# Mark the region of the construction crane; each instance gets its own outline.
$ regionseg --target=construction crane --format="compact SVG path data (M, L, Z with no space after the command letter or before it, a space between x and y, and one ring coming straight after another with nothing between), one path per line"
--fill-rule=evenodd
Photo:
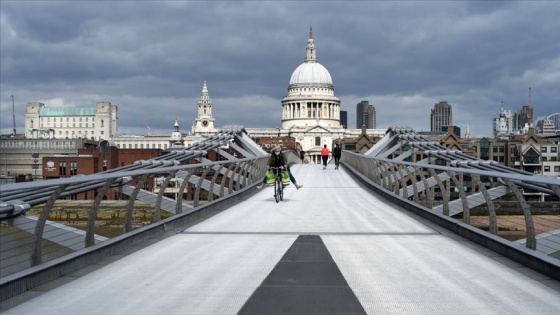
M16 133L16 127L15 112L14 97L15 96L11 95L12 99L12 105L13 121L13 134L15 137Z
M153 135L153 133L152 129L148 126L146 122L144 122L145 125L148 131L148 135Z

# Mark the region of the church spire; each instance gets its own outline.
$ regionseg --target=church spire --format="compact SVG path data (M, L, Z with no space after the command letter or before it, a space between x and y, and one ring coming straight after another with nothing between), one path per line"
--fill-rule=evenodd
M314 43L312 27L310 27L310 30L308 42L306 50L306 55L305 62L317 62L316 53Z
M212 112L208 113L207 110L211 110L211 106L212 104L207 86L207 82L205 81L204 80L201 95L198 102L199 110L199 115L202 114L212 114L210 113Z
M193 133L207 133L214 130L214 119L212 113L212 102L209 93L206 80L204 81L202 90L200 98L198 102L198 115L194 122L193 129Z

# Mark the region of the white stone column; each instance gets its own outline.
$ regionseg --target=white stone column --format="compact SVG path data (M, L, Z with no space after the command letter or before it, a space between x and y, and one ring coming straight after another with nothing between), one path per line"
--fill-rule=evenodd
M294 118L295 116L295 108L294 103L290 103L290 118Z

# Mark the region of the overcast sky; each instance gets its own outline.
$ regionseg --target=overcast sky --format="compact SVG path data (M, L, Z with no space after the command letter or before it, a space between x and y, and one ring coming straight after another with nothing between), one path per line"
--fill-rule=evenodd
M1 134L11 133L13 127L11 95L15 100L16 132L23 133L26 102L39 101L51 107L71 106L92 108L97 102L109 101L119 108L119 134L148 134L147 125L157 134L171 134L176 118L183 133L189 132L195 119L203 82L207 81L217 126L272 127L281 126L281 100L286 94L292 72L304 61L309 29L313 28L318 61L329 70L343 110L348 111L348 128L356 128L355 108L358 101L367 100L376 107L378 129L403 124L419 131L430 129L430 111L438 101L447 101L453 106L453 124L460 127L463 135L469 123L472 136L488 136L492 134L492 119L498 116L502 104L513 113L528 103L530 86L535 117L560 112L560 1L262 1L237 2L229 1L0 1L1 75L0 79Z

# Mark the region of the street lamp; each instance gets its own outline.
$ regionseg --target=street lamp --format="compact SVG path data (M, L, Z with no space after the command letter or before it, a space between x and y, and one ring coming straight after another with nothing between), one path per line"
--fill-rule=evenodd
M38 163L39 154L38 153L34 153L33 155L32 153L32 158L34 159L33 161L34 165L32 167L34 170L34 177L36 178L37 175Z

